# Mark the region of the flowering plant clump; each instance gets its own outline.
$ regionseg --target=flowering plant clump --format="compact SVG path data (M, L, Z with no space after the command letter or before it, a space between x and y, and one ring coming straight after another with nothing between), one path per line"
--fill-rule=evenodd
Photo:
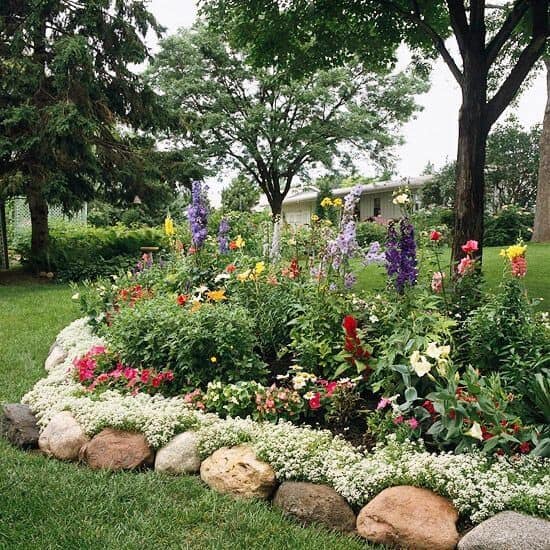
M418 274L416 254L416 244L414 234L414 229L408 218L402 218L398 225L394 222L390 223L388 230L388 236L386 244L386 259L388 276L393 280L396 289L399 294L403 294L405 288L415 285L417 280Z
M153 369L138 369L122 364L116 355L110 352L103 346L94 346L84 355L73 360L75 378L89 392L105 391L109 389L115 389L135 395L139 392L145 392L151 395L161 391L174 380L174 374L170 371L157 372Z
M527 264L525 256L527 248L527 246L520 243L518 243L500 251L500 256L507 258L510 263L510 270L513 277L520 278L526 277L527 269Z
M188 211L189 222L193 246L194 250L199 250L203 245L207 237L208 231L207 225L209 208L207 194L208 187L197 181L192 182L192 201Z

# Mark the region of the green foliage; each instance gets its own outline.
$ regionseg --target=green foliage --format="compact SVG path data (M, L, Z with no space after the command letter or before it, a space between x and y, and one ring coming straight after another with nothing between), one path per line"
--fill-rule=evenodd
M527 298L522 282L509 278L503 284L499 292L485 304L473 312L466 324L469 361L484 373L499 372L506 386L521 393L526 392L535 374L550 361L550 336L544 324L538 321Z
M531 239L534 216L533 212L517 206L512 205L504 207L493 215L486 217L484 231L484 245L491 246L506 246L512 244L518 240L527 241Z
M160 229L130 229L121 225L109 228L98 228L72 225L68 223L57 223L51 227L50 245L44 264L41 256L37 258L31 252L30 233L23 234L15 244L15 249L21 256L21 261L37 270L52 271L59 280L74 281L104 277L132 267L139 261L141 255L140 246L155 246L164 247L167 243L166 238Z
M221 195L222 207L224 211L238 211L245 212L249 211L258 204L260 196L260 190L258 186L247 177L242 174L232 180L228 187L224 188Z
M254 351L257 344L254 320L246 309L236 305L218 304L204 304L195 311L178 306L175 297L161 296L152 299L139 301L132 307L123 307L113 318L112 323L106 330L111 347L120 353L122 360L129 364L145 366L160 370L167 368L174 372L176 386L181 389L204 385L209 381L220 380L233 382L254 380L261 381L265 376L265 367Z
M376 241L382 244L385 242L387 234L387 229L385 226L372 222L360 222L356 224L356 238L360 247L367 247L371 243Z
M343 164L350 164L354 153L359 152L382 166L391 163L390 150L399 142L398 125L408 120L418 107L414 99L415 94L426 90L427 86L424 80L410 73L389 74L383 71L372 71L353 60L346 66L320 71L305 79L293 78L283 69L260 69L250 65L243 53L228 46L225 33L215 31L209 26L198 26L191 30L183 30L161 42L161 49L149 72L150 82L163 91L172 113L178 116L180 124L168 132L183 143L194 142L208 158L227 161L256 181L267 196L273 212L279 214L282 201L290 189L294 178L313 165L321 164L330 168L336 158Z

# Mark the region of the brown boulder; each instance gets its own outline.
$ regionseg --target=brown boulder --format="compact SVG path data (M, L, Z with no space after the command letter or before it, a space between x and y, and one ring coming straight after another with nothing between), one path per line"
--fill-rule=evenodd
M210 487L218 492L232 494L236 496L248 498L269 498L276 486L276 480L275 473L270 465L258 459L253 449L245 445L240 445L232 448L225 447L216 451L201 464L200 473L202 480Z
M458 513L450 501L428 490L409 486L398 486L384 490L366 505L360 512L357 519L357 528L359 535L373 542L419 550L449 550L454 549L458 541L459 536L455 525L458 518Z
M107 428L96 435L87 444L82 447L80 454L80 459L86 461L89 466L94 469L128 470L146 466L152 465L154 460L154 454L142 433L124 431Z
M304 524L321 523L332 529L348 532L355 529L356 518L351 508L342 496L328 486L304 482L295 482L285 481L278 489L272 502L286 513L295 517Z

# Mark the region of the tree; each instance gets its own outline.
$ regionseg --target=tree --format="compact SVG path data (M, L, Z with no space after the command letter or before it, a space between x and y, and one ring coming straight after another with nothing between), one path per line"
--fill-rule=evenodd
M514 205L530 209L534 208L537 185L537 169L539 162L540 127L536 125L527 130L523 128L515 117L510 117L506 122L497 125L489 135L487 142L487 163L485 169L486 191L486 211L498 211L505 205ZM422 192L424 205L432 204L452 207L456 188L456 161L446 163L440 170L431 170L432 180L425 185Z
M183 143L190 127L197 128L192 139L206 155L219 160L229 160L260 187L267 197L274 219L280 215L283 201L296 177L318 163L331 168L336 158L343 164L350 164L354 153L361 152L375 162L386 165L390 160L390 148L399 141L398 125L408 120L417 108L412 95L426 89L426 83L416 76L402 73L397 75L375 74L359 63L343 67L314 72L305 79L292 79L285 70L254 68L244 60L242 54L229 48L220 35L202 27L164 39L150 73L151 80L172 102L172 109L180 113L181 127L173 132L173 139Z
M140 127L150 124L158 115L155 95L128 66L144 62L149 57L143 40L149 30L159 33L161 29L147 9L145 0L118 1L112 0L61 0L54 2L26 2L19 0L4 0L0 5L0 184L6 194L26 194L32 219L32 252L35 257L45 256L48 244L48 204L61 204L66 211L77 209L83 202L93 197L99 185L109 186L121 173L111 169L131 157L132 152L118 130L118 124Z
M459 128L453 259L462 256L460 245L467 239L482 241L485 191L484 172L487 136L492 126L514 98L527 75L543 52L548 34L548 20L549 0L514 0L493 10L484 0L397 0L314 0L310 2L291 0L280 10L278 2L260 2L256 0L205 0L203 8L215 25L222 23L235 43L249 47L254 60L265 65L296 66L297 70L313 70L318 67L334 66L354 53L380 65L393 62L397 45L404 43L422 54L435 53L441 55L462 90L462 103L459 114ZM461 62L457 62L444 42L451 33L457 42Z
M221 196L222 208L226 211L235 211L246 212L251 210L254 206L258 204L260 196L260 189L251 180L244 175L240 174L230 182L230 185L222 190Z
M547 87L547 99L544 116L542 131L540 139L540 158L538 174L538 180L534 226L532 240L535 242L550 242L550 57L546 56L544 62L546 67Z

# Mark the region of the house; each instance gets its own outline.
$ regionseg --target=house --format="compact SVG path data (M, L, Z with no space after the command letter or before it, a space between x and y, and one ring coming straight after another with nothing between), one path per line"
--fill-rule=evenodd
M378 220L387 220L401 217L401 208L393 203L393 193L399 189L406 187L410 189L416 210L420 207L420 192L424 185L430 180L431 176L422 176L414 178L392 180L362 185L361 194L358 211L358 218L362 221L374 218ZM295 194L286 198L283 203L283 220L287 223L293 225L301 225L308 224L315 211L318 191L314 190ZM344 198L351 188L337 188L332 191L333 196Z

